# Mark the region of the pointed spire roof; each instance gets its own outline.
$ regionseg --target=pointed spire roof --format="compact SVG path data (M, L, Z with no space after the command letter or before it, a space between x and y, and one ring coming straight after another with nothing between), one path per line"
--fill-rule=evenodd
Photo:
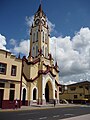
M18 58L20 59L20 54L19 52Z
M58 64L57 66L57 61L56 61L55 65L57 68Z
M42 12L42 5L40 4L38 9L37 12Z
M37 13L41 13L45 16L46 16L44 12L43 13L42 5L40 4L38 9L36 13L37 15Z

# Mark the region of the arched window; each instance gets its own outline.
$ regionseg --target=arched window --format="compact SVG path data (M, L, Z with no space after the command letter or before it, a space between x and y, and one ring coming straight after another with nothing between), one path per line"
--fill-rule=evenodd
M45 51L45 57L48 57L48 48L46 46Z
M44 56L44 45L42 48L42 53Z
M43 32L43 39L42 39L44 43L44 30Z
M35 54L34 56L35 51L35 47L33 45L32 50L32 55L34 58Z
M33 100L36 100L36 93L37 91L35 87L33 90Z
M36 57L38 54L38 46L36 46Z
M47 42L47 32L45 35L45 42Z
M38 30L36 33L36 41L38 41Z
M35 42L35 33L33 33L33 42Z

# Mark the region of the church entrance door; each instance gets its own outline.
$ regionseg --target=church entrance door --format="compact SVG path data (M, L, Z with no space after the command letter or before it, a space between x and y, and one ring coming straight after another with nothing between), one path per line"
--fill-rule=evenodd
M52 85L50 81L49 80L46 84L45 91L45 96L46 102L50 103L53 99L53 92Z

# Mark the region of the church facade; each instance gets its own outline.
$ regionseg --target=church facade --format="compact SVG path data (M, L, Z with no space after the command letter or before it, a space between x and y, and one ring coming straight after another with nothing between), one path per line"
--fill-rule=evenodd
M50 36L49 29L47 22L46 16L42 9L42 6L40 5L37 11L34 16L34 20L32 26L31 25L30 38L30 50L29 55L26 59L25 55L22 59L18 58L17 61L18 63L15 65L11 65L13 66L17 66L14 68L17 68L17 75L11 78L10 77L5 79L1 78L1 73L0 76L0 82L5 84L7 83L9 88L10 88L10 84L14 83L15 85L13 89L15 90L15 93L13 95L13 100L14 102L16 98L17 99L19 104L18 106L20 107L22 105L28 105L37 104L44 105L47 103L53 103L54 98L58 104L59 102L59 71L57 63L58 62L54 63L54 60L51 55L49 49L49 40ZM5 85L3 88L0 87L0 91L2 91L1 89L3 89L2 95L2 99L0 100L3 107L3 102L5 98L4 98L6 95L5 91L7 88ZM0 56L0 62L1 64L0 69L2 69L2 64L3 62L7 64L7 61L4 62ZM10 90L8 89L8 94L7 101L11 102L10 101ZM18 88L17 86L17 82L18 80ZM15 63L16 61L16 59L14 58ZM7 75L8 74L4 74L3 76ZM9 71L7 67L7 71ZM11 103L14 104L15 102ZM16 71L14 70L13 70L14 72ZM4 105L3 109L5 107ZM15 64L14 62L12 63ZM6 57L5 59L7 59ZM9 59L11 59L10 57ZM9 62L8 64L10 64ZM18 70L19 68L19 72ZM2 73L2 70L1 71ZM17 79L16 78L17 76Z

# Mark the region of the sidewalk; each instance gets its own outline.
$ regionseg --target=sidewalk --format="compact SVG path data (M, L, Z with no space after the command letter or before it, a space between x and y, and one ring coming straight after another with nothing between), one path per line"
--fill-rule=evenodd
M21 108L15 109L0 109L0 112L7 112L12 111L10 112L15 111L19 111L30 110L34 110L47 109L57 108L61 108L66 107L64 108L69 107L74 107L83 106L83 105L69 104L56 104L55 108L53 104L47 104L45 105L37 105L25 106L21 106Z

